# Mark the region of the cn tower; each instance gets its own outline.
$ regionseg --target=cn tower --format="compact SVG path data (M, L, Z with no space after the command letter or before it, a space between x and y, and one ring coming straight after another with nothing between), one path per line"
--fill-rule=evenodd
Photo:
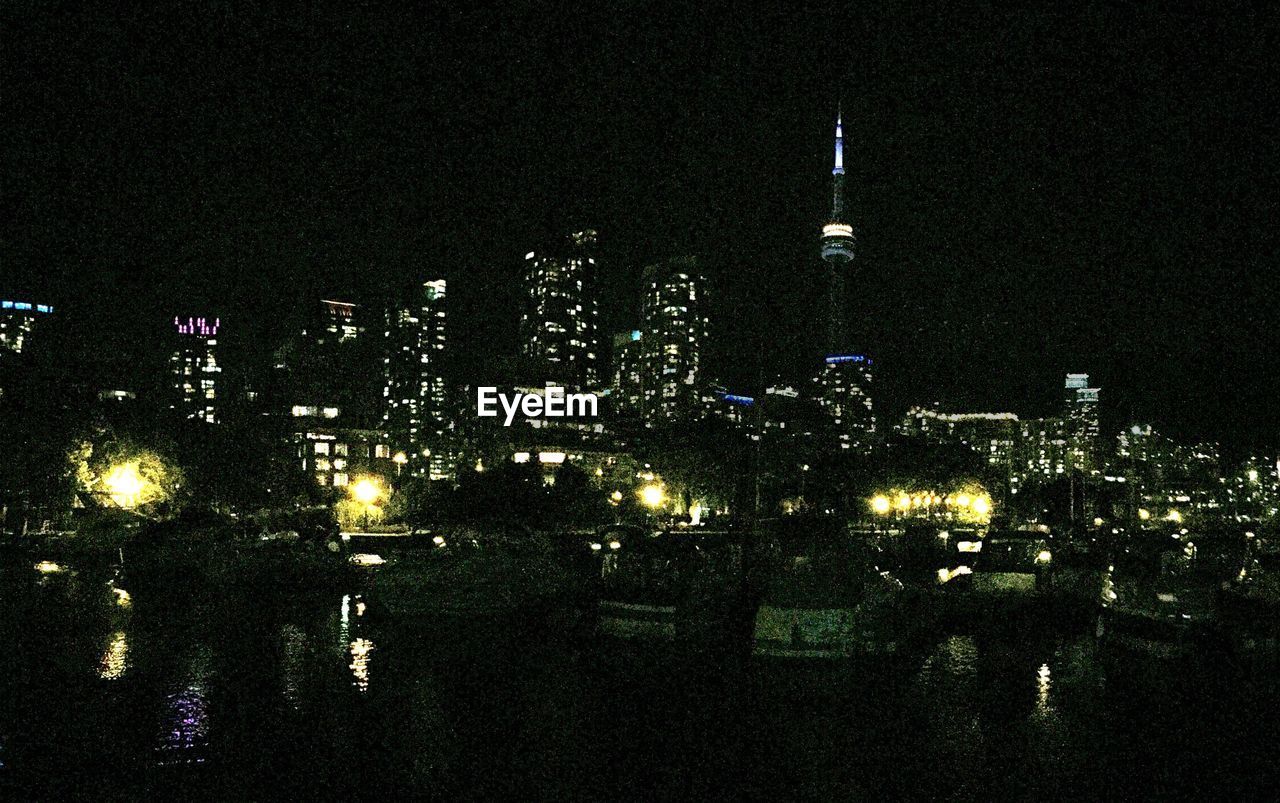
M854 257L855 240L852 227L846 221L844 211L844 178L842 120L838 113L836 126L833 177L833 205L829 221L823 226L821 240L821 257L827 263L828 281L828 303L826 348L828 354L838 354L848 346L844 313L845 297L844 274Z

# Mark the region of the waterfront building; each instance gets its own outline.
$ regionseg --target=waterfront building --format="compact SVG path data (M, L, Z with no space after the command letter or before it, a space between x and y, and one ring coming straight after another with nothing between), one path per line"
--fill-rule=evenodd
M563 241L543 251L530 251L525 255L523 277L525 296L520 325L524 376L532 385L554 380L575 391L597 389L601 379L598 341L597 254L598 237L596 230L584 229L573 233Z
M413 473L443 479L453 475L449 458L454 427L445 367L447 336L446 283L445 279L432 279L421 284L413 303L392 305L387 309L383 347L382 429L390 435L398 449L409 455L409 468Z
M169 369L173 393L170 408L186 419L215 423L219 420L221 374L223 369L219 359L219 332L221 325L219 318L185 317L173 318L173 345L169 361Z
M1067 374L1064 386L1064 411L1063 420L1067 445L1067 463L1070 468L1089 474L1100 473L1102 466L1099 458L1100 434L1098 407L1100 389L1089 387L1089 376L1085 374Z
M304 329L304 334L320 345L331 343L346 343L357 339L365 332L365 323L362 319L362 310L354 302L326 299L321 299L313 316Z
M615 334L613 338L613 377L609 391L609 399L611 411L615 417L628 420L640 419L643 399L643 385L641 343L642 332L638 329L633 331Z
M642 417L645 425L651 427L696 418L700 412L703 351L707 344L709 326L704 285L695 257L680 257L649 266L644 270L642 318L639 343Z
M3 299L0 303L0 352L21 353L28 343L33 331L37 328L41 319L53 313L54 309L52 305L21 300Z
M839 449L865 451L871 447L876 433L876 422L872 402L873 362L868 356L860 354L828 355L813 380L813 396L831 424Z

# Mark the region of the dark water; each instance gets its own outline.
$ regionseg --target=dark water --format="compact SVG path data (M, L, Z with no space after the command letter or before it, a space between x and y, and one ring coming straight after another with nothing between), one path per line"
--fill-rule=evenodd
M852 799L872 798L1041 799L1272 797L1280 753L1276 700L1264 680L1246 678L1221 661L1143 662L1098 655L1084 619L1034 607L941 629L909 655L837 669L773 672L732 653L682 653L604 645L574 633L567 607L442 623L381 621L359 591L186 590L119 601L104 580L70 572L40 574L20 566L5 573L0 663L0 796L51 798L372 798L396 793L435 798Z

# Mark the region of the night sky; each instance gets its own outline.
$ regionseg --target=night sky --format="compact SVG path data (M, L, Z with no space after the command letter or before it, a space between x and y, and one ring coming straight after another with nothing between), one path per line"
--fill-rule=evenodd
M356 4L294 17L239 3L231 10L129 12L30 2L0 8L0 290L53 300L113 347L144 348L167 316L210 311L264 348L295 327L303 303L323 293L372 298L426 276L446 275L457 303L454 336L461 378L481 382L516 348L516 279L523 255L556 231L589 225L600 230L605 252L605 329L632 329L638 312L639 273L648 260L689 252L703 257L717 299L715 373L737 387L814 354L821 329L822 270L816 237L830 206L830 140L837 102L844 103L850 215L859 239L851 319L857 342L879 359L881 407L891 415L913 402L1037 415L1053 412L1064 372L1089 372L1100 386L1111 424L1134 416L1180 437L1212 437L1242 446L1280 442L1273 401L1277 388L1276 289L1277 87L1275 26L1246 7L1214 18L1078 7L1066 12L852 15L796 6L771 17L660 8L649 3L569 4L380 16Z

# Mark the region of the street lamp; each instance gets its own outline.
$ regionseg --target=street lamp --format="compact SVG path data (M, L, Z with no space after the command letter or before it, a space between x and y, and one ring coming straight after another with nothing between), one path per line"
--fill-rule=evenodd
M376 479L368 478L362 478L351 486L351 494L354 499L359 502L366 505L372 505L378 500L382 493L381 485Z
M397 476L399 476L403 467L407 462L408 458L405 452L401 451L394 454L392 460L397 466Z
M359 480L350 487L350 493L352 498L363 507L364 519L364 526L368 526L371 512L375 509L377 503L384 493L379 479L366 477Z
M138 471L137 464L132 462L114 467L104 480L109 495L114 503L121 508L130 509L138 505L147 482L141 476Z
M642 503L649 508L656 509L662 507L666 501L666 494L662 486L655 484L650 484L641 488L639 493Z

